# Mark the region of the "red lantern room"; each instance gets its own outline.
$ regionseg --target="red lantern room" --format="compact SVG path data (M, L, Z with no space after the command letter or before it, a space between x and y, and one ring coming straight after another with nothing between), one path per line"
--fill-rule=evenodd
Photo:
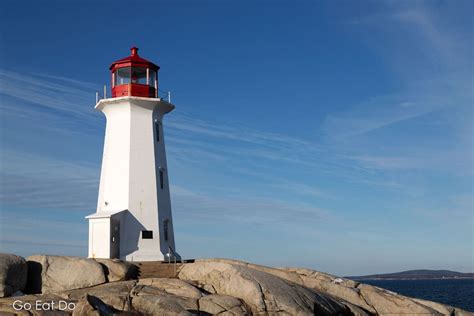
M149 61L140 57L138 54L138 47L131 47L131 55L112 63L110 67L112 75L111 89L112 91L112 97L132 96L156 98L158 89L158 79L157 74L160 67Z

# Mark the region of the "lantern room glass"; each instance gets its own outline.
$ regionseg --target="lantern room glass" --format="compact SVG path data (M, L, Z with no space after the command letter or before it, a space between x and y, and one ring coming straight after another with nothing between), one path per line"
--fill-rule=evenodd
M148 85L152 87L156 87L155 82L157 79L157 72L151 69L149 71L149 80Z
M148 85L152 87L156 87L157 76L157 72L151 69L148 69L144 67L124 67L122 68L117 68L114 73L114 86L122 85L131 83L134 84ZM148 71L148 77L147 74L147 69Z
M122 68L118 68L115 73L115 81L114 86L126 84L129 84L130 82L131 67L124 67Z
M146 85L147 83L147 68L143 67L132 67L131 70L131 83L134 84L141 84Z

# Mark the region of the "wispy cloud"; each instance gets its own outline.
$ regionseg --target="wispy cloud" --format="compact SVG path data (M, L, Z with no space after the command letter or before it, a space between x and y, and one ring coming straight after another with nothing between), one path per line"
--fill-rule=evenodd
M304 218L309 222L316 222L327 218L331 212L303 203L290 203L276 198L268 199L261 197L243 196L212 197L207 194L197 193L191 190L175 185L171 189L173 200L173 207L182 217L193 222L203 222L207 223L224 222L237 222L247 224L254 224L277 223L280 225L291 225L296 224L293 218Z
M295 138L285 135L266 132L260 130L252 129L234 122L232 125L223 125L216 122L210 122L197 119L192 119L188 117L180 115L178 119L173 121L169 124L171 128L192 133L197 133L211 137L216 138L237 141L237 142L248 143L269 147L280 147L289 148L299 146L311 145L310 142Z
M9 150L2 150L0 157L0 206L4 209L14 207L63 210L67 212L74 211L93 211L95 207L95 196L97 196L99 168L95 166L62 161L54 158L35 155L23 152L17 152Z
M360 135L380 129L398 123L425 115L441 108L440 104L426 104L425 102L417 103L399 100L402 96L389 96L375 98L349 111L328 115L325 120L323 127L328 137L337 140Z
M60 77L51 77L51 79L41 78L45 75L27 74L21 74L17 72L3 69L0 69L0 94L16 98L30 104L34 104L44 110L48 110L57 111L64 115L69 115L83 119L92 119L94 111L91 107L84 107L84 104L93 104L94 100L94 93L93 84L83 83L79 84L75 81L70 80L66 81Z
M411 157L397 157L391 156L387 157L373 156L363 155L365 156L361 156L353 157L354 160L359 162L365 166L369 168L373 168L383 170L395 170L418 169L423 167L426 162L422 159L415 158Z
M329 114L324 123L324 130L330 139L337 140L360 136L405 122L422 118L434 112L466 105L473 102L472 87L472 61L469 48L471 40L461 38L459 33L446 26L446 19L450 15L438 15L428 1L415 3L385 2L379 11L351 20L355 28L368 30L371 36L368 40L376 52L391 68L393 77L397 77L400 82L398 89L387 94L380 94L358 104L347 105L347 110ZM372 33L384 37L382 47L372 40Z
M440 60L448 67L457 67L463 64L465 60L469 56L463 55L463 50L459 50L459 43L456 43L457 38L451 34L447 34L446 29L442 30L436 23L435 16L427 6L420 5L420 6L404 9L403 9L388 16L388 18L399 24L408 26L415 31L412 35L417 36L417 39L423 41L419 45L426 51L431 53L426 55L434 59L438 64Z
M0 251L13 253L24 256L42 253L64 255L81 255L83 256L87 254L87 230L86 221L83 214L79 212L71 213L67 205L58 211L53 208L49 208L45 210L40 209L39 206L33 207L26 205L22 205L18 208L14 206L7 206L0 202Z

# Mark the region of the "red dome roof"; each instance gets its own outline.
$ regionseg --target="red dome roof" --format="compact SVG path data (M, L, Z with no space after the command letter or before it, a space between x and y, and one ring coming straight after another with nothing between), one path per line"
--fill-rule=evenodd
M138 48L134 46L130 49L131 51L131 55L127 57L123 58L112 63L109 70L113 71L117 68L127 67L129 66L142 67L146 67L156 71L161 68L159 66L145 59L140 57L138 54Z

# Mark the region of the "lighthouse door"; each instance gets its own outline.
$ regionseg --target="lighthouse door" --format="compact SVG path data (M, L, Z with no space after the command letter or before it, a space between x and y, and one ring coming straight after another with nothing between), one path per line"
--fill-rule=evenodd
M110 258L119 258L120 256L120 221L117 219L115 219L111 221L111 246L110 250L111 250Z

